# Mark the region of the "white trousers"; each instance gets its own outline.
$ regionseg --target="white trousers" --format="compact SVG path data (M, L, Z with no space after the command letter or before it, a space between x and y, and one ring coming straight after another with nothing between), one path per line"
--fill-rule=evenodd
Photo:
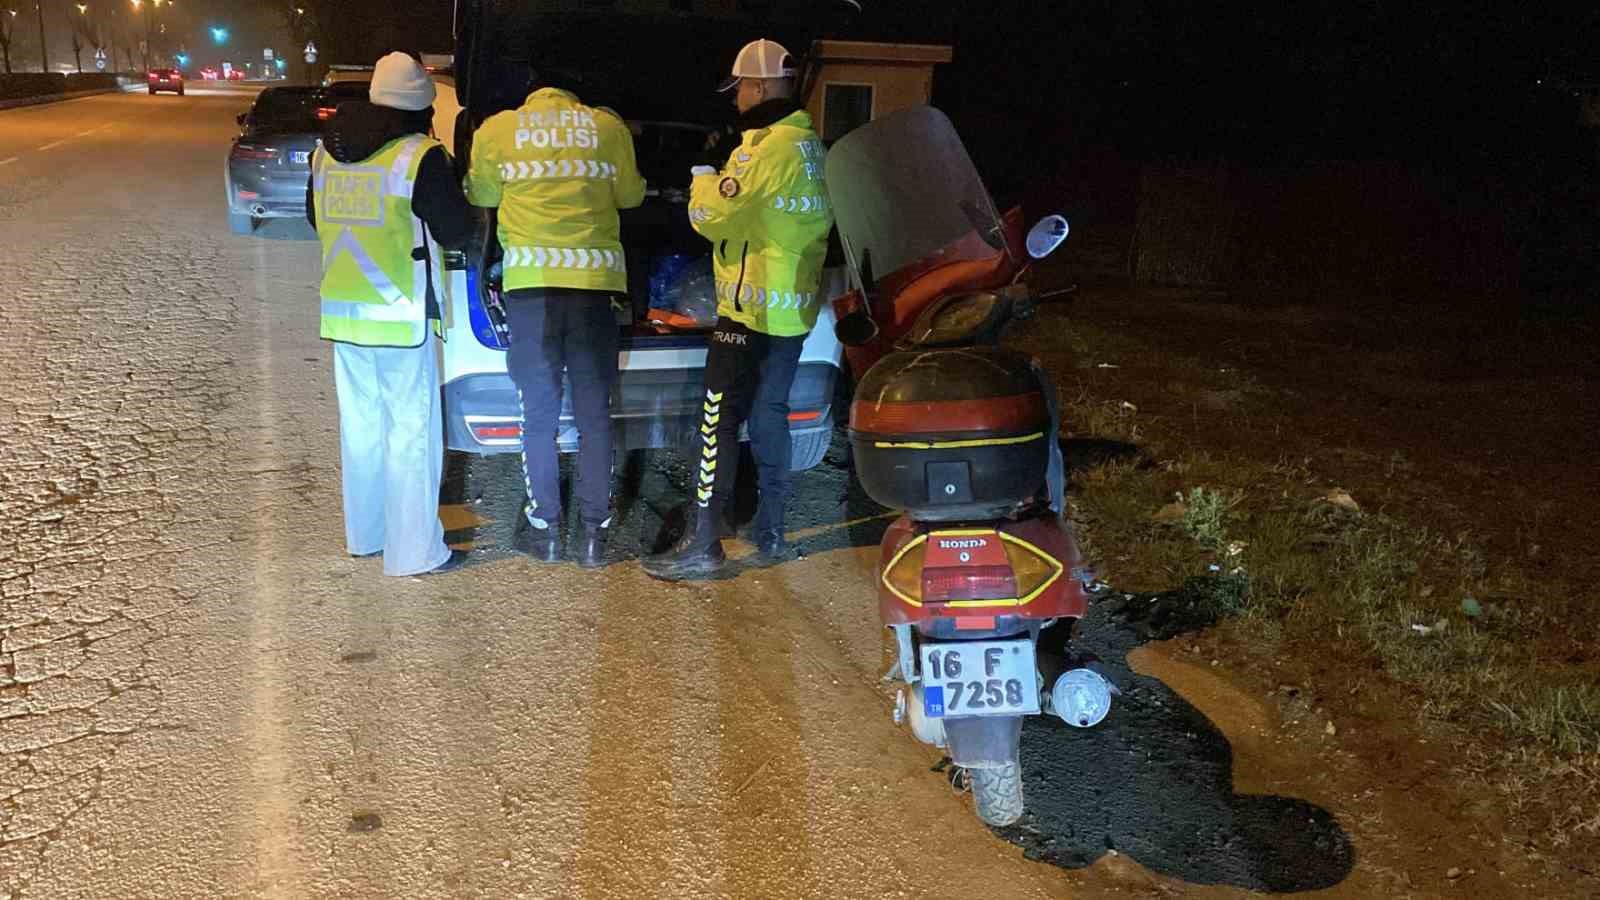
M335 343L335 377L340 419L343 503L347 548L351 554L363 555L382 551L384 575L405 576L428 572L450 557L438 511L443 459L442 417L434 336L430 333L424 345L416 348L377 348Z

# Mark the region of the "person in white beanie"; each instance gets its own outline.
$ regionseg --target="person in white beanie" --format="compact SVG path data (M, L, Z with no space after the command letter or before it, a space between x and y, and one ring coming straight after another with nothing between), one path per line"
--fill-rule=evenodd
M437 509L444 451L436 347L443 268L439 246L461 249L473 232L475 216L454 176L445 147L429 136L435 88L425 69L411 56L396 51L377 61L368 101L342 103L313 157L306 212L322 243L321 336L334 343L334 370L340 417L343 504L347 552L356 557L382 556L385 575L400 576L449 571L463 565L467 554L447 547Z

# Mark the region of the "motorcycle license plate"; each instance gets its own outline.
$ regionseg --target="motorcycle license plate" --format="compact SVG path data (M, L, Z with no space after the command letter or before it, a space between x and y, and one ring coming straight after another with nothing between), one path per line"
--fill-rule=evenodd
M309 160L310 151L291 151L291 162L294 164L306 164Z
M1033 642L1027 639L921 644L920 653L925 715L929 718L977 716L1008 716L1039 713L1038 680Z

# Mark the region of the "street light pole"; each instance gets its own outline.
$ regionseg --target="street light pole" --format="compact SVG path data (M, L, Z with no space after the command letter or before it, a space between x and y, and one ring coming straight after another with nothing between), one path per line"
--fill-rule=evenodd
M80 15L80 20L72 21L72 47L74 52L76 69L79 74L83 72L81 61L82 35L86 31L87 19L87 5L79 2L76 6Z
M45 31L43 4L44 0L36 0L36 6L41 46L42 71L47 73L49 71L48 58L48 54Z

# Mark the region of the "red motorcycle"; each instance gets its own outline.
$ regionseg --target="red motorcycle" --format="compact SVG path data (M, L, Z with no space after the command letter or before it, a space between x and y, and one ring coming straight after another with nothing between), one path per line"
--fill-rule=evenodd
M996 827L1014 823L1024 811L1019 749L1023 717L1050 711L1076 727L1091 727L1107 715L1114 689L1097 673L1036 652L1042 629L1081 619L1088 604L1081 555L1062 514L1062 473L1053 385L1035 359L999 344L1008 323L1030 317L1039 303L1055 295L1038 295L1023 280L1033 262L1051 253L1067 236L1067 220L1050 215L1024 233L1020 209L1001 217L946 116L923 106L873 121L840 139L828 154L826 174L854 290L835 302L836 328L857 378L848 420L854 470L866 493L883 506L904 511L883 536L877 574L881 617L895 635L898 659L889 677L902 679L895 714L924 742L943 748L968 779L980 818Z

